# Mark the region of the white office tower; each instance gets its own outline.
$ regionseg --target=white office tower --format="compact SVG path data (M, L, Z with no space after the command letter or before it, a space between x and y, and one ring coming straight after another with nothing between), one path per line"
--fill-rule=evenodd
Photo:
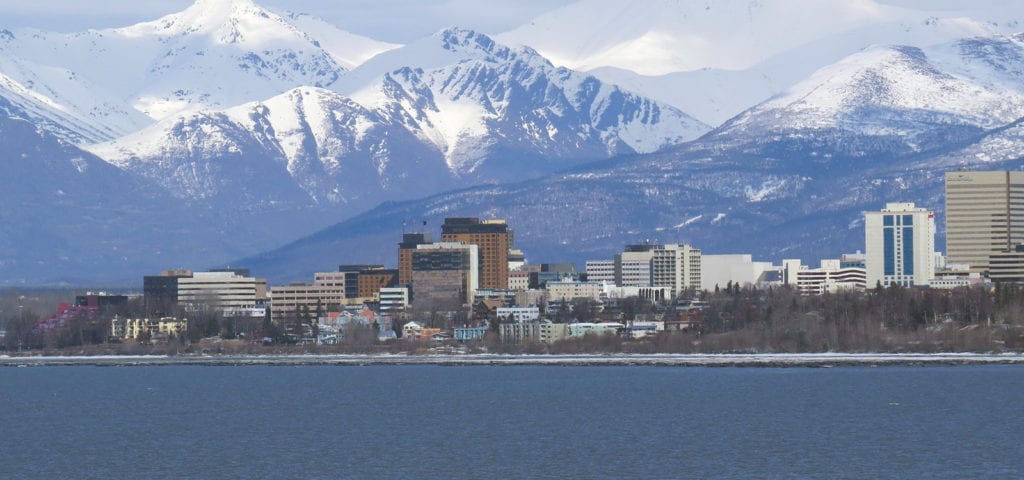
M866 288L874 288L879 282L883 285L919 286L928 285L934 274L935 228L934 213L926 209L916 208L913 203L888 203L883 211L865 212L866 274Z

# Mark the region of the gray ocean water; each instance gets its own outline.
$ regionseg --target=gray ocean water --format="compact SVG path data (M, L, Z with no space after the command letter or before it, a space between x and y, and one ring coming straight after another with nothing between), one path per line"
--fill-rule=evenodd
M843 368L767 368L363 366L237 367L162 366L148 367L81 367L0 368L0 479L82 479L581 478L861 479L896 478L917 479L1024 478L1024 368L1013 366Z

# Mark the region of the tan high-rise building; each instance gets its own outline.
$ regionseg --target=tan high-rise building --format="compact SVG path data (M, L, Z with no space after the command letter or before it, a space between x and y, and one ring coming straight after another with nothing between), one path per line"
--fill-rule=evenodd
M442 242L460 242L477 246L479 258L479 288L504 290L508 288L510 237L511 233L505 220L489 220L481 221L477 218L446 218L442 228Z
M981 172L949 172L945 173L946 212L947 263L960 264L969 264L971 271L978 272L988 270L990 254L1011 251L1015 245L1024 241L1024 171L985 171Z

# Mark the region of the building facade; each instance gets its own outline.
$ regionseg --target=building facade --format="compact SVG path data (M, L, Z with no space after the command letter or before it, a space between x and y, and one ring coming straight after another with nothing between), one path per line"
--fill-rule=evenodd
M615 285L615 260L590 260L585 262L585 269L587 281L602 283L606 284Z
M402 242L398 244L398 284L405 285L412 281L412 259L413 253L418 245L428 244L433 243L433 235L429 233L403 233Z
M880 282L882 286L896 285L905 286L926 286L935 273L934 239L935 235L934 213L924 208L916 208L913 203L889 203L884 210L865 213L865 247L866 287L871 288Z
M412 298L414 306L420 308L432 308L440 306L453 307L472 303L474 294L479 287L479 279L478 250L476 245L457 242L440 242L436 243L419 245L412 257Z
M244 276L232 271L213 271L211 272L194 272L191 277L179 277L177 281L178 295L178 303L194 307L199 306L207 306L219 308L242 307L248 307L264 303L267 297L267 279Z
M1015 245L1024 242L1024 171L973 171L969 172L946 172L945 177L947 262L954 264L969 264L972 272L987 271L989 264L989 256L995 253L1011 251Z
M668 244L661 248L653 250L651 273L651 282L650 286L670 288L673 296L677 296L690 289L701 289L701 251L689 245L681 244Z
M312 315L318 315L329 309L337 309L345 300L345 288L341 286L330 286L302 284L293 284L282 286L272 286L270 290L271 317L274 321L278 321L295 319L300 312L307 312Z
M478 251L479 277L479 288L490 289L508 289L509 260L512 238L510 229L504 220L481 220L477 218L446 218L442 226L441 242L460 242L477 246Z

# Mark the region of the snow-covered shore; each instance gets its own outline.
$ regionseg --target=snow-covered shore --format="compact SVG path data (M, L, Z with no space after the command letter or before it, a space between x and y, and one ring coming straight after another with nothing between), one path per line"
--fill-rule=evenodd
M645 354L569 355L502 355L480 354L450 355L350 355L328 354L306 355L189 355L167 356L0 356L0 366L68 366L72 365L119 366L200 365L216 366L271 365L329 365L350 366L373 365L449 365L454 366L499 365L605 366L618 365L659 366L735 366L758 367L823 367L848 366L929 365L1024 364L1024 355L1016 353L1005 354L949 353L922 354L855 353L813 353L807 354Z

